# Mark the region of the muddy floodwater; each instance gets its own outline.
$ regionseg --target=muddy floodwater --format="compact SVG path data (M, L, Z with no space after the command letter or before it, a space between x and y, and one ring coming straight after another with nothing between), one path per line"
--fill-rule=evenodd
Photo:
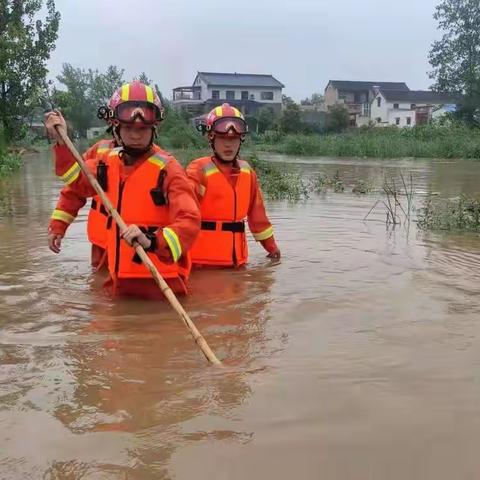
M60 255L53 255L46 246L46 227L60 187L47 154L27 157L23 170L0 187L0 479L68 479L287 480L296 479L349 480L476 479L480 471L480 238L478 234L422 233L413 221L409 227L386 228L384 209L375 210L366 222L361 221L379 195L357 195L350 192L356 179L366 179L379 189L385 176L412 172L417 206L428 190L446 196L480 192L480 161L310 159L272 157L271 161L286 161L307 177L320 171L332 175L337 171L346 185L345 193L328 193L294 205L274 201L267 204L283 256L281 265L271 265L260 247L252 242L249 268L237 271L204 271L192 274L191 295L183 304L226 368L209 367L184 327L166 303L108 299L89 268L89 247L85 235L87 208L69 230Z

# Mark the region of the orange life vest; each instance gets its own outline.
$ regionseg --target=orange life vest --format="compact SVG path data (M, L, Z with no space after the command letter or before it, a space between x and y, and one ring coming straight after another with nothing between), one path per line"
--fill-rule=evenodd
M107 166L108 178L108 183L106 192L110 200L127 225L135 224L147 231L153 232L167 226L170 222L168 205L155 205L151 192L157 189L160 173L166 165L171 160L156 149L153 154L124 181L120 181L120 166L121 160L119 156L121 148L117 148L110 151L104 160ZM117 280L124 278L151 278L151 274L136 255L134 249L120 238L120 230L117 224L112 220L110 228L106 230L106 243L108 259L108 267L115 287ZM190 263L188 254L183 267L176 262L169 264L162 262L154 252L147 252L149 256L164 279L182 278L186 280L190 272Z
M99 246L104 249L106 249L107 237L107 224L111 221L105 208L98 196L93 196L87 222L87 233L89 241L93 244ZM93 171L102 187L105 191L107 186L103 180L102 175L106 180L106 172L105 163L99 162L100 166L97 165ZM97 145L96 156L100 156L105 157L113 147L113 141L103 141Z
M192 263L198 265L227 266L239 266L245 264L248 258L248 250L245 232L245 219L248 214L251 196L251 169L247 162L238 160L240 171L234 188L225 176L217 167L210 157L205 157L198 160L202 167L206 182L204 195L200 202L202 220L200 233L191 251Z

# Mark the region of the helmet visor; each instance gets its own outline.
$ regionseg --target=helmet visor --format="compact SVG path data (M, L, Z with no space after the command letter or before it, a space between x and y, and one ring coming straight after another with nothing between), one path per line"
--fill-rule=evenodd
M155 125L160 119L160 114L158 109L156 106L146 102L125 102L117 106L115 118L122 123L132 124L139 121L146 125Z
M222 134L227 134L233 132L239 135L245 135L248 131L248 127L246 123L243 119L236 117L224 117L215 121L212 126L211 131L215 133Z

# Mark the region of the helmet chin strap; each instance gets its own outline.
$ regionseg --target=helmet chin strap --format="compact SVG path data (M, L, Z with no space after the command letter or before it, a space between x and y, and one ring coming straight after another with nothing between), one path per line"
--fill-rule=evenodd
M124 155L125 154L133 160L131 163L133 163L140 157L147 153L151 148L153 144L156 137L156 131L153 126L152 129L150 141L148 145L144 148L139 148L129 147L125 145L121 137L120 130L120 125L116 125L113 131L114 137L119 145L123 147L122 151Z

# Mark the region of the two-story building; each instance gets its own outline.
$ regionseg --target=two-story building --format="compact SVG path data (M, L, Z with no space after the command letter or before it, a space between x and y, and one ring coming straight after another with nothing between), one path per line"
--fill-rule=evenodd
M412 90L407 91L399 90L384 90L379 88L375 90L375 96L371 105L371 120L380 126L396 125L402 127L408 127L430 122L433 118L440 116L446 112L455 110L458 99L451 95L444 94L430 91Z
M244 115L252 114L262 107L269 107L275 111L280 111L282 107L282 91L285 86L271 75L255 74L227 73L198 72L191 86L173 88L172 106L176 109L185 109L195 115L201 115L222 103L227 102L241 110Z
M391 90L402 91L410 91L405 82L382 82L330 80L325 88L324 99L327 110L335 105L341 104L345 106L349 112L352 126L361 126L369 123L371 118L370 111L370 107L378 89L385 91Z

